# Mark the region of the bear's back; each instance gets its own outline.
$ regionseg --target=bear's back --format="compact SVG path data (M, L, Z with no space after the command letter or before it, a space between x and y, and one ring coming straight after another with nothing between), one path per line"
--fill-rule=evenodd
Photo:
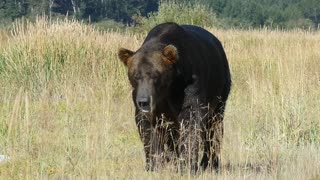
M205 101L210 102L217 101L216 97L221 97L223 101L225 101L230 91L231 81L228 63L222 46L219 40L212 34L206 30L200 27L192 25L179 25L175 23L164 23L153 28L148 34L141 48L149 48L150 44L149 42L163 44L172 44L178 48L179 59L176 65L177 71L178 71L179 81L184 80L183 84L184 88L194 82L191 76L196 75L199 79L199 94Z

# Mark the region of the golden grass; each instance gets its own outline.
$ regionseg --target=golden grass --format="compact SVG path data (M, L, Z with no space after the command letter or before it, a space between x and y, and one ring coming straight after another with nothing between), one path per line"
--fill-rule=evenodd
M145 34L137 34L114 32L100 32L89 26L73 21L50 21L39 18L35 23L16 23L11 33L0 32L0 154L10 155L11 160L0 164L0 178L24 179L61 178L66 177L108 179L183 179L188 178L211 179L215 177L226 179L316 179L320 177L320 32L253 30L249 31L208 29L222 41L228 57L232 73L233 85L225 116L225 135L223 149L223 171L218 175L208 172L203 173L195 177L177 174L168 169L155 173L144 172L144 154L134 121L133 105L131 101L130 87L127 81L126 70L116 56L118 47L124 47L135 50L141 45Z

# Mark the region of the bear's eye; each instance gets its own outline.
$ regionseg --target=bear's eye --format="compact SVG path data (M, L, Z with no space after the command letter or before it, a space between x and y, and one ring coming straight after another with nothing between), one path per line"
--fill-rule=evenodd
M159 78L160 74L157 72L150 74L150 78L154 80L157 80Z
M133 77L135 81L136 80L137 81L141 79L141 75L137 74L136 73Z

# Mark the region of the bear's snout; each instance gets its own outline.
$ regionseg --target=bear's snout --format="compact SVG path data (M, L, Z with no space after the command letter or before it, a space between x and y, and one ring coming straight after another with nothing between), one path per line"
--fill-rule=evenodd
M151 98L147 97L140 97L138 98L137 99L137 103L138 107L141 111L147 113L145 112L150 112L151 110Z

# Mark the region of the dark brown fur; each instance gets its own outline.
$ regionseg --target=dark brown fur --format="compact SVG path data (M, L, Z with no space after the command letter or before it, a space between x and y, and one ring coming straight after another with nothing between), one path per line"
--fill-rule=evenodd
M230 90L231 82L228 64L225 53L219 40L210 33L199 27L187 25L180 26L174 23L165 23L157 26L150 31L142 46L135 52L125 49L119 49L119 58L128 68L128 74L129 80L133 88L132 95L136 110L136 122L146 155L146 166L147 170L152 170L162 164L167 160L173 159L176 163L179 158L183 166L188 165L193 172L197 172L198 154L200 143L204 148L204 153L201 163L202 169L206 169L208 165L215 169L219 168L219 157L220 149L223 133L223 115L226 101Z

